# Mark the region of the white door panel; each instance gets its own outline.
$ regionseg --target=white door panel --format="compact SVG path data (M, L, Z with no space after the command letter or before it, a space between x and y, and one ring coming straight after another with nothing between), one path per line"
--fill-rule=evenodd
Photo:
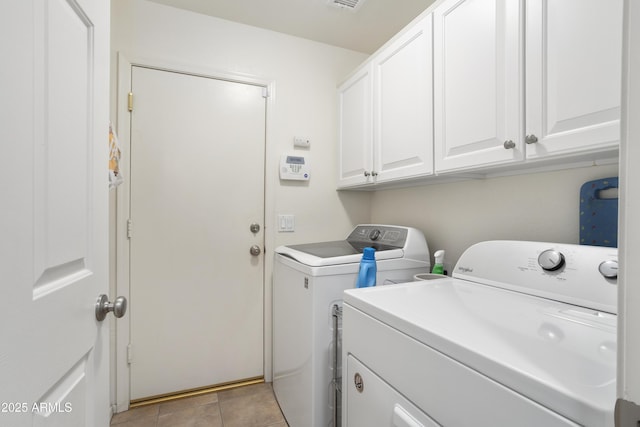
M374 73L376 85L375 96L374 169L377 174L376 181L381 182L406 177L433 174L433 147L432 20L430 14L377 56L374 62Z
M106 1L81 2L52 0L27 2L19 1L3 2L0 8L0 35L3 41L0 53L5 60L0 78L3 96L0 104L3 132L3 155L7 160L0 172L0 190L5 208L1 209L2 237L0 247L2 294L0 301L0 403L0 425L71 426L107 426L109 421L108 380L108 322L97 322L94 305L99 295L107 292L108 92L108 39L109 5Z
M362 184L370 181L373 166L372 105L372 66L368 65L359 71L341 86L338 91L339 103L339 169L338 186L344 186Z
M133 67L132 84L134 95L134 109L132 115L131 166L131 340L133 360L131 366L131 400L263 376L263 255L253 256L248 251L253 244L263 248L265 107L262 87L146 68ZM258 223L262 228L257 234L250 231L251 223Z
M523 74L521 70L522 58L522 2L499 0L450 0L444 2L434 10L434 125L435 137L434 150L436 171L441 172L512 162L524 158L522 131L523 122L522 109ZM513 141L514 147L505 150L505 141Z
M616 147L619 140L619 124L620 112L622 0L609 1L593 0L553 1L533 0L527 2L526 72L527 76L527 134L536 136L538 141L527 146L527 157L534 158L548 155L583 151L599 147Z

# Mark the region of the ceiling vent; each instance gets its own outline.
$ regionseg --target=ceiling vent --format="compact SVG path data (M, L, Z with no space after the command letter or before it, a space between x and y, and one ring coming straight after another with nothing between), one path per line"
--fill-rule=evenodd
M328 5L335 7L349 10L354 11L358 10L364 2L366 0L328 0Z

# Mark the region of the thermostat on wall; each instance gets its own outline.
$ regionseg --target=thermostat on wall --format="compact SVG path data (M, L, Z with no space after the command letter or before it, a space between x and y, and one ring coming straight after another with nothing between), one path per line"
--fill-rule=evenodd
M310 176L310 170L308 160L304 156L286 155L282 155L280 162L280 180L309 180Z

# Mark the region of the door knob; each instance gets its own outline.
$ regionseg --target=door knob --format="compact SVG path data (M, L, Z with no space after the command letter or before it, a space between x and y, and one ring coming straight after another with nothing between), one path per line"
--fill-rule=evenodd
M250 251L251 255L256 256L260 255L261 251L261 248L257 245L253 245L252 247L251 245Z
M106 317L109 312L113 312L115 317L119 318L123 317L126 312L127 306L127 301L125 297L121 296L116 298L113 303L109 301L107 295L102 294L98 298L95 308L95 313L97 321L103 321Z

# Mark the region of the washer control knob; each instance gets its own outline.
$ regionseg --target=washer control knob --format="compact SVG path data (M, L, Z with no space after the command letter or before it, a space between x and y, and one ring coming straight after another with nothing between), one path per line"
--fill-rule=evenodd
M368 236L370 239L375 241L376 240L380 237L381 233L382 232L378 229L373 229L369 234L369 236Z
M538 260L539 265L546 271L555 271L561 269L565 264L565 259L564 255L560 252L552 249L549 249L544 251L539 255Z
M614 260L603 261L599 266L599 270L602 275L606 278L612 279L617 278L618 268L618 262Z

